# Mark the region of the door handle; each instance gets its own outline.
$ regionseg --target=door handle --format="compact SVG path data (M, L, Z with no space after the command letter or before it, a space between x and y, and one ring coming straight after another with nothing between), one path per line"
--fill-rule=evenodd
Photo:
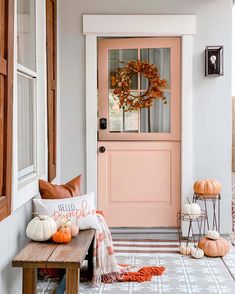
M106 149L105 148L104 146L100 146L99 148L99 152L102 153L104 153Z

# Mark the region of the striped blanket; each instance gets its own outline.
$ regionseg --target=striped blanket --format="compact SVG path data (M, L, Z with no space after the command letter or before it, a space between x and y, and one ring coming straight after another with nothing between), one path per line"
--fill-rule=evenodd
M121 277L124 271L124 268L118 265L117 261L114 255L112 237L109 229L103 216L103 215L97 213L97 216L99 225L99 229L96 230L95 237L93 255L93 284L96 285L100 284L101 281L112 282L116 281L117 279Z
M94 271L93 276L93 284L98 286L101 282L108 283L130 281L142 282L146 281L150 281L154 275L161 275L165 271L165 267L159 266L143 267L138 269L137 270L135 266L135 271L131 273L131 267L128 265L119 265L115 257L113 247L113 243L110 231L103 216L101 214L97 214L99 224L99 228L100 229L96 230L94 246L93 257L93 267Z

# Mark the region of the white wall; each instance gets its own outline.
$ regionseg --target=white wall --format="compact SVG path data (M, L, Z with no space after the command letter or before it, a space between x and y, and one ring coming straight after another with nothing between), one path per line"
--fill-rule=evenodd
M224 234L231 231L231 220L229 216L231 209L230 205L231 199L231 124L232 120L231 113L231 47L232 5L231 0L197 0L166 0L162 1L150 0L118 0L81 1L73 0L68 1L59 0L58 6L59 20L59 47L60 53L59 57L60 67L60 94L61 120L60 125L61 137L61 180L65 181L78 174L83 173L83 186L84 188L85 164L86 157L85 150L85 108L86 104L85 97L85 38L82 34L82 14L197 14L197 32L194 42L194 109L193 113L194 129L194 175L195 179L206 177L217 178L223 184L222 203L222 227ZM207 45L224 45L225 65L225 77L209 78L204 76L204 50Z
M21 293L21 286L22 280L21 269L17 268L12 268L11 262L14 257L19 251L28 241L25 234L25 230L26 226L32 215L31 201L30 201L12 214L12 215L0 222L0 229L1 233L0 242L0 294L16 294Z

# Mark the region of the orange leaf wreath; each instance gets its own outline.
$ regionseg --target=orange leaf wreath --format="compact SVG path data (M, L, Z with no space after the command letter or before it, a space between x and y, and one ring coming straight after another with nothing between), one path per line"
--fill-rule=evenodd
M149 63L138 60L139 61L129 61L124 68L118 68L116 71L116 75L111 77L111 81L112 85L115 89L113 93L118 97L120 106L126 106L125 111L129 111L136 110L140 108L150 108L153 104L153 99L162 99L165 105L167 103L166 98L163 91L166 87L167 83L165 79L161 79L157 67L153 64ZM146 91L137 96L133 95L131 92L131 80L132 76L137 73L137 74L141 74L148 79L148 87Z

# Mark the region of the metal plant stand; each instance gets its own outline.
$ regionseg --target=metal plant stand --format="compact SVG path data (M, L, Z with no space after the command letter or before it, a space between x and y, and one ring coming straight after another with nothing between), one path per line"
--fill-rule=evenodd
M220 232L220 205L221 195L219 194L211 196L207 195L195 194L193 196L193 202L195 203L199 201L200 201L204 202L204 206L205 212L207 215L206 223L207 225L207 229L209 230L211 229ZM212 210L211 209L212 213L208 213L209 209L209 206L211 206Z
M186 245L187 247L189 242L193 242L195 248L196 247L197 247L199 241L205 234L205 223L207 220L207 213L203 210L199 216L194 218L192 214L188 214L184 213L180 210L177 215L178 233L179 238L179 242L180 246L183 242L185 243L186 241ZM182 229L182 225L185 221L188 223L188 227L187 236L183 238Z

